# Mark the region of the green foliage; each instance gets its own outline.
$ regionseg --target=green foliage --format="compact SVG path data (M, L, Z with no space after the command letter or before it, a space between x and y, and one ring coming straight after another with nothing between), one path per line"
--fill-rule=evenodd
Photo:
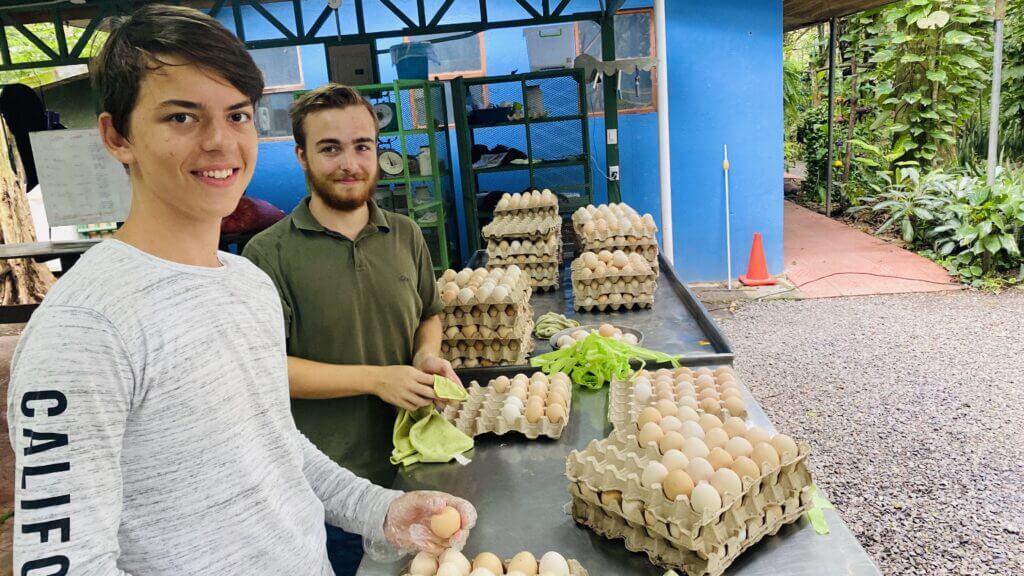
M7 27L7 39L12 61L16 63L44 61L48 56L27 38L12 27ZM34 87L49 83L56 79L55 68L37 68L31 69L0 72L0 84L23 83ZM58 51L57 33L55 28L51 23L27 24L27 29L54 51ZM88 58L99 52L108 36L106 32L96 31L81 53L83 57ZM64 32L69 51L74 47L83 34L83 29L64 25Z
M948 176L937 171L922 176L916 167L906 166L895 170L895 180L886 173L881 176L886 185L877 195L863 198L863 204L849 209L848 213L853 214L869 208L876 212L884 212L887 218L875 233L883 233L892 228L898 229L904 242L912 243L919 238L923 238L928 224L936 219L936 213L948 200L937 193L944 189Z
M979 0L908 0L902 3L851 17L845 39L854 43L859 61L871 64L860 79L877 107L876 122L891 121L892 149L899 160L915 161L922 165L931 165L940 160L955 158L958 133L973 113L984 94L990 77L983 63L990 61L991 27L986 2Z

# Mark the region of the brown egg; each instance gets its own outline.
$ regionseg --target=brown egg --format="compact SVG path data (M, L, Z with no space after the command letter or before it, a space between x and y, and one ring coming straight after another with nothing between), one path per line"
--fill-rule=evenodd
M691 459L686 468L686 472L695 483L698 483L709 480L714 473L714 467L705 459L700 457Z
M732 465L734 460L730 454L722 448L713 448L707 458L708 462L712 465L715 470L728 467Z
M662 416L661 412L655 407L650 406L643 409L640 413L637 421L638 427L642 429L645 424L652 423L660 423Z
M677 403L681 411L684 408L688 408L696 412L697 409L699 409L699 404L695 397L691 396L683 396L678 399Z
M674 402L667 400L659 400L655 406L662 416L676 416L679 411L678 407Z
M700 416L694 407L686 406L680 406L677 418L684 422L690 421L691 422L699 423Z
M745 404L741 398L735 397L730 397L724 400L724 408L729 411L730 415L742 418L746 417L747 412Z
M676 431L670 431L665 433L659 443L660 450L663 455L670 450L682 450L686 440L683 435Z
M479 554L473 561L472 566L473 570L481 569L486 569L496 576L500 576L504 574L504 570L502 562L494 553L484 552Z
M515 555L509 563L507 573L515 572L516 571L520 572L525 576L537 576L538 568L538 564L536 559L529 551L524 551Z
M711 397L700 402L700 406L702 410L706 413L711 414L717 414L721 411L721 407L719 402Z
M753 446L763 442L770 442L771 436L763 429L752 425L746 432L745 437L751 444Z
M696 377L694 382L696 387L700 390L704 386L715 386L715 381L714 377L708 374L701 374Z
M547 396L545 401L546 405L550 406L554 404L559 404L564 408L568 408L568 402L565 396L563 396L560 392L556 391L551 391Z
M730 416L724 421L723 426L728 433L730 437L737 436L745 436L746 430L747 429L746 422L741 418L734 416Z
M529 423L536 423L544 416L544 407L543 403L539 405L534 403L529 403L526 408L525 413L526 418Z
M729 435L724 428L712 428L705 433L704 442L710 449L723 448L729 439Z
M749 441L742 437L732 437L726 444L724 448L735 459L741 456L749 457L753 451L753 447Z
M728 468L722 468L717 470L710 480L710 484L721 494L724 501L729 496L739 496L742 492L742 482L738 475L732 470Z
M709 413L705 413L699 417L698 423L705 432L710 431L709 430L722 427L722 422L716 415Z
M737 458L735 458L733 463L730 467L741 479L748 478L755 480L761 477L760 470L753 460L744 456Z
M653 422L647 422L640 431L637 437L638 443L641 448L646 447L649 443L654 442L655 444L659 443L664 436L664 432L658 424Z
M528 388L530 395L546 396L548 393L548 386L543 382L537 381L533 381Z
M541 382L545 384L550 384L550 379L543 371L538 371L530 376L530 382Z
M697 398L700 402L708 398L712 398L717 400L720 399L720 395L718 391L713 388L704 388L697 393Z
M779 457L778 453L770 443L766 442L760 442L754 446L751 458L758 466L762 474L766 474L771 471L779 468Z
M437 536L442 539L448 539L458 531L461 527L461 516L457 509L447 505L442 512L431 517L430 523L431 531Z
M602 491L599 496L601 504L609 508L617 508L622 496L621 491L611 490L606 491Z
M563 421L567 418L567 413L564 407L560 404L554 404L547 407L547 417L551 423L558 423Z
M791 461L797 457L798 453L798 447L792 438L784 434L778 434L771 439L771 444L779 454L781 463L786 463Z
M682 470L672 470L662 482L662 487L666 497L673 502L677 497L682 496L689 497L694 487L694 483L687 473Z

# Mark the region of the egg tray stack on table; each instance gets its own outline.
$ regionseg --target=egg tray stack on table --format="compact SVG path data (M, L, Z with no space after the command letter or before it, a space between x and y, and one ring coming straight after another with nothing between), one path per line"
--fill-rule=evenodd
M644 257L636 253L628 254L621 250L610 251L603 250L599 252L584 252L571 264L571 274L574 302L574 308L578 311L598 311L640 308L649 308L653 305L655 292L657 287L657 272Z
M529 304L531 290L525 275L517 266L510 266L506 268L446 270L437 284L443 305L442 318L444 334L441 350L444 358L450 361L454 368L468 368L523 364L533 347L532 332L533 328L532 309Z
M490 381L488 386L480 386L474 381L467 389L468 399L460 403L450 403L443 412L443 416L464 433L470 436L492 433L503 435L509 432L518 432L533 440L543 435L555 439L560 437L567 423L571 407L571 381L566 374L557 373L549 377L542 372L537 372L531 375L519 374L510 379L504 375Z
M515 264L525 271L532 288L539 290L553 289L559 286L559 272L562 260L561 219L559 215L557 197L549 190L535 191L518 194L504 194L494 210L494 220L482 228L483 236L487 240L488 268Z
M630 426L639 421L645 410L651 416L651 410L657 411L664 417L672 416L682 421L698 421L703 414L712 414L723 422L732 417L747 419L747 407L731 367L719 367L714 370L706 367L695 368L681 367L676 369L644 370L639 371L628 381L613 380L610 386L608 406L608 419L615 427Z
M502 561L496 554L488 552L478 553L472 562L459 551L448 549L437 558L425 552L418 553L402 576L500 576L518 574L522 576L532 575L551 576L589 576L587 571L577 560L564 558L561 554L551 551L542 555L539 559L527 551L520 552L511 559Z
M811 478L806 465L809 447L781 434L774 436L734 415L722 419L707 412L694 419L689 406L677 405L666 397L641 410L636 420L620 425L605 439L593 441L585 450L571 452L566 462L573 519L608 538L624 540L628 550L646 553L654 564L684 571L690 576L719 576L738 556L766 536L776 534L781 527L797 520L811 506ZM679 409L675 414L668 403ZM665 389L659 380L655 387Z
M613 204L581 207L572 216L573 227L577 238L578 249L581 253L586 251L593 252L622 250L628 254L637 253L644 257L657 274L658 268L658 247L656 235L657 227L652 216L648 214L641 216L631 207L625 204Z

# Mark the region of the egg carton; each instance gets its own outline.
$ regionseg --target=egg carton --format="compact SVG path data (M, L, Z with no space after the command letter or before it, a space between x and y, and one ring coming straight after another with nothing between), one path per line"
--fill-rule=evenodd
M526 217L516 216L495 218L492 222L483 227L482 234L484 238L500 240L514 238L527 238L532 240L539 239L545 239L551 234L560 229L562 219L556 215L544 217Z
M524 364L526 358L533 349L534 344L532 338L525 337L520 339L482 341L484 340L473 341L471 345L465 341L442 341L442 354L448 361L463 360L485 360L494 363ZM496 343L498 348L494 349Z
M456 309L462 309L464 312L470 310L475 306L514 305L521 305L528 302L531 294L531 289L529 285L529 281L528 274L523 273L520 278L521 288L512 291L506 296L500 299L496 299L493 294L484 299L480 299L475 292L472 297L467 300L457 299L450 302L444 302L444 296L442 295L443 310L452 311Z
M599 280L607 278L633 278L656 277L656 272L653 266L647 269L639 270L634 270L630 272L623 272L619 269L614 267L606 267L606 273L599 276L592 273L583 262L582 257L576 257L569 266L574 280L578 278L582 280ZM650 261L646 263L650 266ZM589 272L589 276L584 276Z
M559 262L551 262L549 263L544 263L526 264L521 266L527 279L527 282L532 288L536 280L549 280L554 281L558 279L561 266Z
M613 294L639 296L649 296L653 297L656 291L657 283L653 280L645 280L647 281L634 283L626 282L614 282L606 285L597 282L596 286L592 283L573 282L573 292L576 298L596 298L602 295L609 295Z
M641 475L648 462L661 460L661 454L654 445L639 448L635 435L616 429L606 439L593 441L582 451L572 451L567 458L566 473L569 480L593 492L614 491L621 493L621 503L609 508L597 500L599 505L632 521L647 525L648 530L682 548L710 554L718 550L743 530L748 520L763 516L767 507L780 504L810 489L811 478L806 465L809 447L806 443L798 443L798 455L757 478L743 477L741 493L724 495L721 510L698 513L693 509L687 496L679 496L673 501L666 497L659 482L649 487L641 484Z
M525 266L546 265L560 265L562 261L562 255L559 251L558 253L538 255L521 255L501 256L488 254L488 266L506 266L512 264L516 265L523 269Z
M519 366L527 363L525 354L524 356L510 360L501 360L495 361L484 358L457 358L450 361L452 368L459 369L485 368L494 367Z
M569 576L589 576L588 571L584 568L580 562L574 559L566 559L569 570ZM512 559L503 559L503 570L507 573L509 564L512 562ZM413 576L411 573L411 562L403 572L403 576ZM537 556L538 560L541 557Z
M810 497L807 492L776 507L762 519L752 519L746 527L745 532L713 554L705 555L676 547L670 542L651 532L645 525L628 520L586 500L570 487L573 496L570 506L571 515L577 523L589 528L605 538L622 540L629 551L645 553L653 564L666 568L680 571L689 576L721 576L739 556L766 537L775 535L783 526L798 521L810 506Z
M516 256L549 256L555 254L560 254L562 246L560 235L557 230L541 241L535 242L528 241L519 243L516 247L512 247L510 243L506 240L488 240L486 248L488 254L490 258L508 258ZM527 246L526 242L531 242Z
M566 408L566 418L553 424L546 416L531 424L523 413L510 423L500 414L507 394L499 393L490 386L480 386L475 380L467 387L468 399L461 403L450 403L443 411L443 416L462 432L470 436L475 436L487 433L502 435L511 432L519 432L531 440L543 436L558 439L567 425L572 406L571 397Z
M444 329L444 341L450 342L465 341L473 342L481 340L486 341L504 341L520 339L525 335L532 333L534 324L531 318L525 316L517 318L512 324L495 327L482 326L475 324L460 326L449 326Z
M469 285L472 280L460 281L458 275L469 269L461 271L457 271L453 269L449 269L444 271L437 281L438 290L441 291L450 283L454 284L456 288L460 289ZM520 274L520 279L509 287L510 292L514 292L518 290L526 290L526 285ZM473 269L472 272L479 271L488 275L492 272L492 269L482 268ZM473 277L471 272L470 278ZM483 281L481 280L477 285Z
M561 286L560 280L557 277L553 278L537 280L534 280L532 286L535 291L540 292L555 290Z
M604 232L593 231L589 232L584 231L581 224L574 222L573 229L578 238L582 239L586 242L595 243L602 243L610 240L616 243L636 245L643 244L657 243L656 236L656 230L652 232L646 229L640 229L632 228L626 232L619 230L607 230Z
M654 299L653 295L640 295L633 297L632 302L620 302L616 303L608 302L600 303L597 298L590 297L574 298L574 307L575 311L591 312L595 311L604 312L609 310L616 311L620 310L645 309L652 307Z
M495 328L502 326L513 325L521 318L533 318L533 308L527 303L510 305L492 305L465 307L455 307L441 311L442 323L445 328L452 326L464 326L472 324L482 327Z
M614 427L635 430L639 414L645 407L655 405L656 400L653 396L648 403L640 403L635 401L633 391L634 379L640 373L636 373L629 381L624 381L613 378L609 388L608 407L608 419ZM723 407L718 412L709 412L700 407L698 402L697 407L691 406L699 415L709 413L717 417L724 422L727 418L734 416L746 419L747 414L734 414L729 410ZM673 401L678 405L682 398L676 397ZM697 395L687 395L696 402ZM720 381L716 377L716 385Z
M557 216L559 208L557 203L547 205L524 208L501 208L495 207L493 211L496 218L500 216L521 216L536 217Z
M623 237L617 237L600 241L577 237L577 243L581 248L582 251L600 252L602 250L622 250L628 254L635 253L639 253L645 257L649 262L656 262L656 258L658 253L658 245L656 239L636 239L630 240Z

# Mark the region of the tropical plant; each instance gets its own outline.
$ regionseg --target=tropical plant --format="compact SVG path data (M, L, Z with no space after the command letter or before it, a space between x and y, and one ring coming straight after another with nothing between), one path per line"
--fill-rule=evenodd
M892 149L900 160L912 160L924 165L931 165L941 159L955 158L957 135L985 93L988 76L983 63L988 60L991 35L987 3L983 0L909 0L850 18L848 34L861 39L856 44L858 61L870 63L860 79L877 104L876 123L891 121Z
M26 37L10 28L6 34L12 63L45 61L47 57L39 48ZM58 79L54 73L55 68L35 68L33 69L17 70L0 72L0 84L22 83L35 87ZM51 23L27 24L27 29L56 52L58 48L56 30ZM96 31L81 53L86 59L99 52L108 36L106 32ZM64 33L68 47L74 47L85 31L81 28L64 26Z
M927 231L927 224L935 219L937 212L948 200L941 192L947 188L951 176L938 171L931 172L922 177L918 169L912 166L904 166L896 169L894 179L886 172L881 177L885 184L884 188L875 196L864 197L862 205L849 208L848 213L853 214L869 208L875 212L884 212L887 217L874 233L881 234L894 227L899 228L902 239L909 244L924 236Z

